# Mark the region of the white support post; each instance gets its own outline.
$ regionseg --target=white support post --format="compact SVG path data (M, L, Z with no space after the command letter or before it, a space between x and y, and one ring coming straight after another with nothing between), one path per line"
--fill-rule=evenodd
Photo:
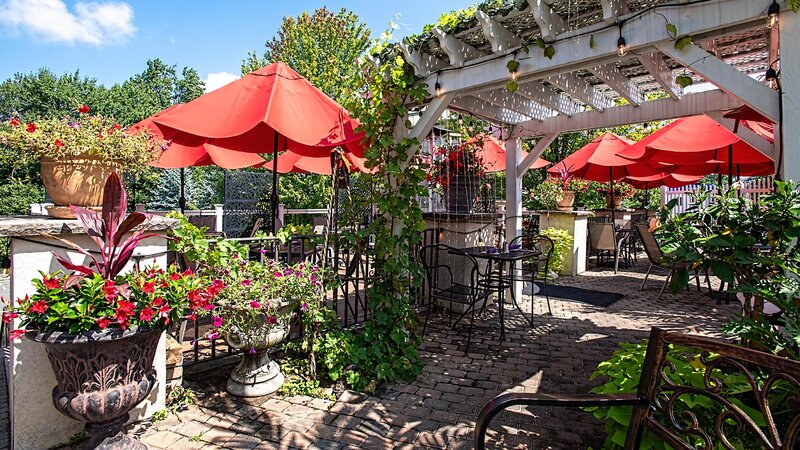
M505 242L508 243L522 233L522 180L516 171L521 161L522 148L520 139L510 139L505 142L506 156L506 191ZM522 293L522 282L514 282L512 288L514 291L514 298L521 299Z
M223 232L224 204L214 204L215 214L215 227L214 232ZM279 205L279 216L281 211L281 205Z
M782 91L783 124L782 131L784 135L783 139L785 147L781 149L783 156L783 179L788 180L800 181L800 44L800 21L794 12L783 12L780 16L779 24L780 30L780 67ZM778 143L781 129L780 124L777 120L775 138Z
M662 43L654 45L657 49L671 58L695 72L722 90L739 99L766 117L774 121L778 121L779 111L779 97L777 92L769 88L764 84L753 79L717 58L696 45L692 44L687 45L683 50L677 50L671 43ZM782 57L782 61L786 59Z
M540 157L549 146L559 135L559 133L554 133L543 136L536 145L520 163L517 167L517 176L520 180L536 159Z

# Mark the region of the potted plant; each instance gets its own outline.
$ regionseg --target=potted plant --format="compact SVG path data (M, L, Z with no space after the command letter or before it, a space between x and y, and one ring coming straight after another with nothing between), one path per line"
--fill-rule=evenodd
M43 184L56 205L48 209L49 215L64 218L75 218L68 205L99 209L102 201L103 185L111 172L124 170L136 172L157 158L166 143L148 132L129 134L111 119L96 115L89 115L89 106L82 105L75 116L24 123L17 117L12 118L0 132L0 143L18 151L20 160L26 162L38 159L41 163L41 173Z
M10 332L12 340L22 336L44 345L57 380L52 396L54 406L63 414L86 423L85 428L89 435L89 448L147 448L119 431L127 420L129 411L146 398L156 382L153 361L159 338L166 326L205 308L211 308L211 302L222 285L189 272L180 272L173 266L163 269L153 267L120 275L138 244L152 234L145 234L144 226L149 219L145 214L134 212L126 217L127 199L119 177L113 172L105 184L102 214L79 207L71 206L80 223L99 248L99 256L68 241L61 241L92 260L88 265L75 264L59 256L55 257L69 273L55 272L33 280L37 292L20 300L2 316L6 324L17 318L23 327Z
M428 175L428 181L437 187L443 190L447 211L451 213L468 214L476 211L476 199L478 198L480 181L485 174L485 169L483 160L479 153L483 146L483 142L480 138L472 142L434 148L430 171Z
M598 191L600 194L605 196L607 205L609 209L620 209L622 205L621 204L623 199L630 198L635 194L636 190L632 185L621 181L613 183L613 190L611 186L612 183L606 183L602 184Z
M232 348L243 351L243 360L233 370L227 383L227 391L235 396L248 397L268 395L278 390L285 378L278 364L269 358L269 350L284 340L289 335L289 324L293 311L299 306L302 312L312 300L322 295L322 278L318 267L304 263L290 266L269 259L264 262L249 261L234 254L236 263L227 268L219 267L214 269L222 271L222 279L226 287L220 292L213 309L203 312L204 315L211 315L213 328L205 337L213 340L221 336Z
M560 211L571 211L575 198L576 193L582 192L586 187L586 181L579 178L575 178L570 175L566 177L557 176L548 178L534 188L531 193L532 198L536 200L548 209L556 209Z

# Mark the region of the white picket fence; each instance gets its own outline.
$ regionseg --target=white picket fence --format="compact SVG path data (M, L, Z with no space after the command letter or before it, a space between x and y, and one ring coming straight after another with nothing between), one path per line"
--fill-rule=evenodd
M677 188L661 187L661 205L663 206L675 198L679 200L673 209L671 213L676 214L684 212L693 204L691 194L700 191L710 191L712 195L716 193L716 186L710 185L693 184ZM772 185L773 181L772 177L759 177L745 179L741 181L741 195L757 203L761 195L768 193L772 190ZM709 199L707 196L704 207L708 205Z

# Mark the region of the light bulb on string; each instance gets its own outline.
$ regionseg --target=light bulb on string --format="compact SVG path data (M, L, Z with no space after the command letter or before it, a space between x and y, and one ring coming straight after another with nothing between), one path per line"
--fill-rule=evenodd
M780 7L776 0L773 0L772 4L769 6L768 11L767 28L774 28L778 24L780 11Z
M625 39L622 34L623 22L619 22L619 37L617 42L617 46L618 50L617 52L618 56L622 57L627 54L627 43Z
M437 81L435 84L435 90L436 96L441 96L442 92L441 84Z
M512 81L516 81L518 77L518 72L515 70L511 72L511 79Z

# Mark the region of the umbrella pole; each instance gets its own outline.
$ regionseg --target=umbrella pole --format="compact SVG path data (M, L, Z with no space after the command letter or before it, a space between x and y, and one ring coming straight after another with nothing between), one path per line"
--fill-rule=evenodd
M609 167L610 190L612 202L610 206L611 210L611 220L612 226L616 226L615 217L615 199L614 186L612 169L613 168Z
M277 224L278 203L277 182L278 173L277 172L277 163L279 136L276 129L274 131L274 135L273 158L272 162L273 168L272 192L271 194L272 234L275 235L277 231L276 223Z
M185 186L185 168L180 168L180 193L179 206L181 214L185 214L186 207Z
M733 167L733 158L732 145L728 145L728 165L729 163L728 172L728 188L730 191L731 185L732 187Z

